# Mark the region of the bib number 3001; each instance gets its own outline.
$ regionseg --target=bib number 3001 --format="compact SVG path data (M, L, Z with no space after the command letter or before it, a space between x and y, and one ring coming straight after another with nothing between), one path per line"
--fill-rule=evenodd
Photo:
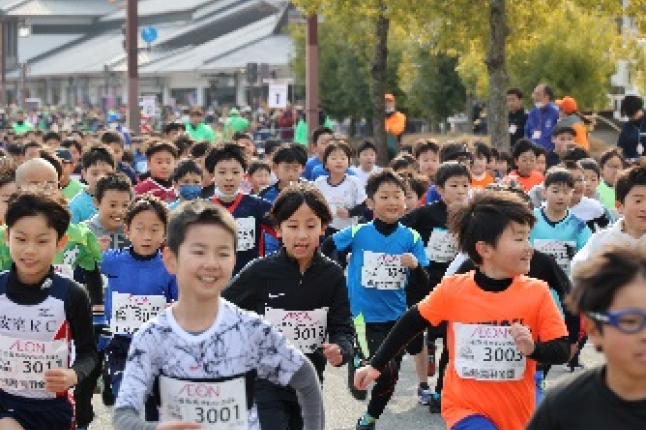
M478 324L471 324L453 323L456 357L454 363L456 372L462 379L470 379L492 381L509 381L522 379L526 368L526 357L518 350L512 337L509 332L509 327Z
M248 430L248 415L245 376L222 382L195 382L178 380L160 375L160 386L162 413L163 421L179 420L199 423L203 425L202 429L213 430Z

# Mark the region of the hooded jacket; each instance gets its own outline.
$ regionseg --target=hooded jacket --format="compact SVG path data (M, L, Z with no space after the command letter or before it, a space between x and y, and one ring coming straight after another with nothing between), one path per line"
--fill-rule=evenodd
M236 132L240 132L245 130L249 125L249 121L245 118L240 116L238 109L233 108L229 111L229 115L225 123L225 129L228 134L232 135Z
M104 236L110 237L110 242L109 249L121 249L130 246L131 242L126 235L122 226L116 231L111 231L106 229L101 222L99 213L97 214L90 219L84 222L84 223L94 234L98 239Z

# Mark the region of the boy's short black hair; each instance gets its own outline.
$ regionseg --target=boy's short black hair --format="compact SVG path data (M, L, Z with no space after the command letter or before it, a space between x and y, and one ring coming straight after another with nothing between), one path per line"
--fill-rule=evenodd
M319 137L324 134L327 134L334 135L334 131L330 128L329 127L321 126L314 130L312 134L312 141L313 145L316 145Z
M562 184L566 185L571 188L575 187L574 186L574 179L571 172L565 168L560 166L556 166L551 168L546 172L543 186L545 190L550 186L554 184Z
M24 152L21 144L17 143L11 143L6 146L6 150L9 155L13 157L16 157L24 155Z
M8 184L15 182L15 178L16 174L17 164L12 157L4 156L6 157L0 157L0 187L3 187Z
M286 221L305 203L321 221L324 226L328 225L332 220L333 217L325 198L318 188L309 183L297 182L284 188L277 197L269 213L269 216L275 226L280 226L281 223Z
M264 170L271 174L271 168L269 164L265 161L256 159L251 162L247 170L247 174L251 176L252 175L256 173L257 171Z
M540 155L547 156L547 152L545 148L540 145L535 145L535 152L537 159Z
M59 241L65 235L71 220L71 215L69 209L58 201L48 196L41 193L21 192L11 196L5 217L5 222L9 230L21 219L25 217L43 216L47 221L47 225L55 230Z
M460 250L467 253L471 260L476 264L482 264L482 258L476 249L476 243L483 242L495 246L505 230L511 223L515 223L532 227L537 219L525 201L512 192L506 191L493 191L483 190L482 192L476 193L468 205L451 208L449 215L448 224L450 231L456 235Z
M209 141L204 140L196 143L191 146L189 150L189 153L192 158L196 158L205 157L211 148L213 147Z
M228 143L223 145L214 147L207 154L205 161L205 167L210 174L214 174L217 164L223 161L236 160L245 172L247 168L247 162L242 149L237 145L233 143Z
M435 175L435 186L443 188L447 181L452 177L467 177L470 183L472 177L469 168L463 164L456 161L448 161L441 164L440 165Z
M419 174L410 174L410 173L403 176L403 178L407 186L407 190L414 192L419 198L424 195L427 191L429 186L430 180L427 176Z
M145 157L149 160L157 153L164 151L170 153L176 160L178 157L178 153L177 149L175 145L169 142L163 141L156 141L149 145L145 152Z
M560 167L565 169L569 171L578 170L582 172L583 172L583 168L579 162L569 160L565 160L560 163L557 167Z
M447 142L442 145L439 152L440 163L447 161L457 160L458 161L463 158L472 161L473 155L469 149L466 143L462 142L450 141L452 142Z
M609 310L618 291L634 281L646 278L646 254L638 249L630 247L614 247L594 256L573 271L573 287L572 292L567 301L568 308L575 314L601 313ZM602 324L597 322L597 326L600 332L603 331Z
M619 158L624 166L626 165L626 161L620 149L616 148L612 148L603 152L599 159L599 165L602 170L608 161L615 157Z
M324 167L325 166L330 155L335 151L342 151L347 156L349 163L352 158L353 152L351 147L345 141L336 140L331 142L326 148L324 153L322 162Z
M579 163L584 170L591 170L595 172L597 176L598 180L601 176L601 173L599 165L594 159L590 158L585 158L580 160L579 159Z
M53 131L49 131L43 135L43 142L47 142L49 140L55 140L59 142L60 144L61 140L61 137L59 133Z
M405 143L407 144L402 144L399 148L399 155L397 156L405 155L409 155L413 156L414 150L413 144L411 143Z
M474 158L485 158L489 163L492 157L491 148L483 142L475 142L473 146L473 150Z
M168 123L164 126L164 131L163 129L164 134L168 134L174 131L185 131L185 125L181 122L177 121L173 121Z
M589 158L590 156L586 150L581 147L577 145L567 149L563 155L562 154L561 160L566 161L578 161L582 159Z
M635 166L621 171L617 176L615 187L615 192L616 200L624 205L626 197L633 187L638 186L646 186L646 166Z
M123 147L125 146L125 141L123 135L119 132L115 130L108 130L101 134L100 139L101 143L105 145L109 145L115 143Z
M371 174L367 180L365 192L368 198L373 199L375 194L381 185L387 183L393 184L401 188L402 192L406 193L406 186L405 182L401 176L395 173L393 169L389 168L384 168L379 172Z
M622 101L620 107L621 114L630 117L634 116L638 111L643 109L643 100L641 97L633 95L627 95Z
M202 178L203 172L199 165L192 159L185 159L178 162L171 176L172 181L175 183L179 182L182 178L191 173L196 174Z
M51 164L55 168L59 182L61 181L63 174L63 165L61 161L55 154L50 151L42 148L39 152L39 157L45 160Z
M177 147L178 154L183 154L193 146L196 142L187 134L180 134L173 140L173 144Z
M276 149L280 147L283 143L280 140L271 138L266 140L265 141L263 145L264 153L264 157L272 157L272 156Z
M363 151L369 150L373 150L376 154L377 150L377 149L375 145L371 142L366 140L367 141L363 141L357 148L356 152L358 157Z
M42 148L42 146L40 143L31 140L24 143L23 142L22 149L22 155L26 155L27 150L30 148Z
M232 137L232 140L235 142L239 141L237 140L246 139L250 140L253 142L254 140L251 134L243 132L235 132Z
M179 248L186 239L186 235L190 227L197 225L212 225L221 227L231 234L234 251L237 246L237 230L236 223L232 215L223 207L212 202L197 199L184 203L172 212L170 218L168 225L167 246L176 257L179 252Z
M129 227L136 215L146 211L151 211L156 214L156 215L166 228L167 232L168 220L168 214L169 212L166 205L158 198L150 194L141 194L143 195L136 196L129 206L124 217L124 224Z
M72 147L76 148L79 154L83 154L83 146L78 137L74 136L69 136L65 138L64 138L61 143L61 147L67 148L68 149Z
M101 145L97 145L92 147L82 155L81 164L83 169L85 170L101 162L108 164L114 168L116 167L116 163L113 155L111 151L106 147Z
M439 155L440 149L440 145L436 141L432 139L428 139L420 142L415 146L414 156L417 160L423 154L428 152L432 152Z
M525 138L522 138L517 141L513 149L513 159L515 160L519 158L523 154L527 152L533 152L535 156L538 156L537 151L537 145L530 140Z
M500 154L498 150L495 148L491 147L490 149L492 157L493 158L497 160L500 158Z
M557 125L553 128L552 133L552 137L556 137L562 134L569 134L573 137L576 137L577 133L575 129L571 126L563 125Z
M399 155L390 161L388 166L396 172L401 169L407 169L412 166L415 167L416 165L416 161L412 155L407 153Z
M523 94L520 90L516 88L511 88L513 89L509 89L506 94L509 95L514 95L518 97L519 99L523 99Z
M133 191L132 184L128 176L120 172L113 172L105 175L98 180L96 186L95 195L94 195L98 203L101 203L107 191L111 190L130 193L131 197L133 196Z
M307 152L301 144L297 143L290 143L288 144L284 144L275 151L272 158L273 163L277 165L283 163L297 163L305 167L308 157Z

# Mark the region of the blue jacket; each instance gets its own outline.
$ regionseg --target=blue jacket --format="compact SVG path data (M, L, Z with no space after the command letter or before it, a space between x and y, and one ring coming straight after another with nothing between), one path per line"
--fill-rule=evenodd
M525 127L525 137L540 145L545 148L548 153L554 149L552 141L552 131L558 120L558 108L552 103L550 103L542 109L534 108L530 111Z

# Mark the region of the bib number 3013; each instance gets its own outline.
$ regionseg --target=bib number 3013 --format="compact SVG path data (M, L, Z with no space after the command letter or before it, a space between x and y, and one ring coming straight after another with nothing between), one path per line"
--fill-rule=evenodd
M162 413L162 421L176 420L200 423L203 429L212 430L246 430L248 426L248 417L246 388L244 376L227 381L219 382L196 382L179 380L160 375L160 386Z

